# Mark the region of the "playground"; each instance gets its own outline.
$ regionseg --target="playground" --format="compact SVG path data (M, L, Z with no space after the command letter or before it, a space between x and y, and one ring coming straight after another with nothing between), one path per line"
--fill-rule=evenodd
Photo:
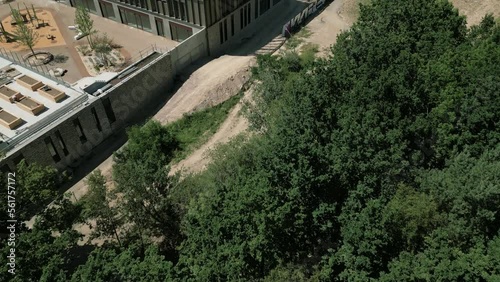
M127 26L109 19L93 15L89 15L94 23L94 29L99 32L93 35L93 39L107 35L113 47L107 56L94 51L88 51L88 37L77 37L79 31L75 27L75 8L54 1L40 0L15 0L7 4L0 4L0 53L9 52L25 61L26 65L33 65L33 57L29 58L32 50L15 40L13 34L18 26L12 15L12 10L18 10L25 27L39 35L32 48L35 53L46 52L54 56L49 63L44 64L43 68L51 69L55 75L62 68L64 74L62 78L65 82L73 83L84 77L93 76L106 71L117 71L125 67L129 63L140 57L140 54L152 49L153 45L164 51L174 48L180 43L138 29ZM43 58L43 54L37 55L38 61ZM11 35L11 40L5 37Z
M25 7L20 6L21 10L17 10L24 24L38 34L38 39L36 40L33 48L40 49L50 47L66 45L66 43L56 22L51 12L47 10L38 8L31 7L23 6ZM14 35L18 24L12 15L12 14L2 19L0 27L0 48L17 52L30 50L25 46L24 46L14 39Z

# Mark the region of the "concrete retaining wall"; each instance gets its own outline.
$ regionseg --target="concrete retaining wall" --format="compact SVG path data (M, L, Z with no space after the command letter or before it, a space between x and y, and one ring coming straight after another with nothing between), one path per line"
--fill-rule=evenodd
M206 35L206 29L204 29L195 34L194 34L170 51L171 59L173 67L173 71L176 73L180 71L195 61L208 55L208 49Z
M28 163L35 162L40 164L53 166L61 170L71 167L75 167L91 153L94 148L111 135L129 125L130 121L144 116L147 108L158 104L158 101L165 101L168 97L170 89L173 85L173 79L177 73L193 62L207 55L206 36L204 29L188 39L176 48L160 56L120 82L106 92L97 99L91 99L88 103L71 114L65 115L58 124L54 124L50 130L18 146L4 159L0 163L0 170L14 170L15 166L21 159L25 159ZM58 157L54 159L46 142L52 142ZM75 121L80 124L84 137L80 133ZM106 111L106 104L111 105L111 110ZM95 116L100 123L98 127ZM112 121L112 115L116 117ZM63 148L63 142L67 152Z
M221 55L234 47L235 47L235 41L241 41L246 37L250 36L254 33L258 35L258 31L253 29L256 23L266 17L271 16L274 11L284 4L288 0L281 0L274 4L274 0L269 0L270 8L262 15L258 12L256 16L256 8L258 11L260 1L252 0L207 29L207 39L209 43L210 56L216 57ZM250 10L250 18L248 21L248 15L242 19L242 14L245 15L245 7ZM245 24L245 18L247 18L247 22ZM220 32L222 26L222 33ZM225 32L227 28L227 33Z

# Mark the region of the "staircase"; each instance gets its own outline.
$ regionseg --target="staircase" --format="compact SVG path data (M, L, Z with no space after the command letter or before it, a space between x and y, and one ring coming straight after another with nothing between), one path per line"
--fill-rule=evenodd
M256 55L272 54L273 53L277 50L285 43L286 39L287 38L281 35L276 36L278 37L273 38L273 40L254 53Z

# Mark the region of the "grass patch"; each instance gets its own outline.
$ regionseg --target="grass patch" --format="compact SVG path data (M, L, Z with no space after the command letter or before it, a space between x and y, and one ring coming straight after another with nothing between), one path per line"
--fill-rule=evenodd
M314 61L319 50L319 45L314 43L307 42L301 46L300 52L300 56L302 60L305 64L309 64L313 62Z
M304 42L304 39L310 37L311 33L312 34L310 30L306 27L302 27L301 30L288 39L287 40L285 44L286 48L290 49L294 49L298 47L300 44Z
M196 112L191 114L185 115L180 119L166 126L174 135L180 143L179 148L174 154L173 163L177 162L183 159L196 149L206 142L217 130L227 117L230 111L238 102L243 95L242 90L240 92L219 105Z

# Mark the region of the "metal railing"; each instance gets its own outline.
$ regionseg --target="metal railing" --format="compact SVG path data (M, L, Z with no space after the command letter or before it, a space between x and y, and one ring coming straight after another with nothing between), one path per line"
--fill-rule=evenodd
M38 66L30 64L29 60L25 60L15 52L10 51L0 47L0 57L17 64L30 70L46 78L57 82L66 86L71 86L67 82L62 79L57 77L51 76L49 68L45 65L40 65Z
M8 145L4 148L2 150L5 154L16 146L20 144L31 137L37 133L41 132L42 129L48 126L52 123L81 106L89 99L89 95L83 94L74 100L70 102L41 120L30 126L23 128L22 131L15 131L19 133L17 135L6 140L4 140Z

